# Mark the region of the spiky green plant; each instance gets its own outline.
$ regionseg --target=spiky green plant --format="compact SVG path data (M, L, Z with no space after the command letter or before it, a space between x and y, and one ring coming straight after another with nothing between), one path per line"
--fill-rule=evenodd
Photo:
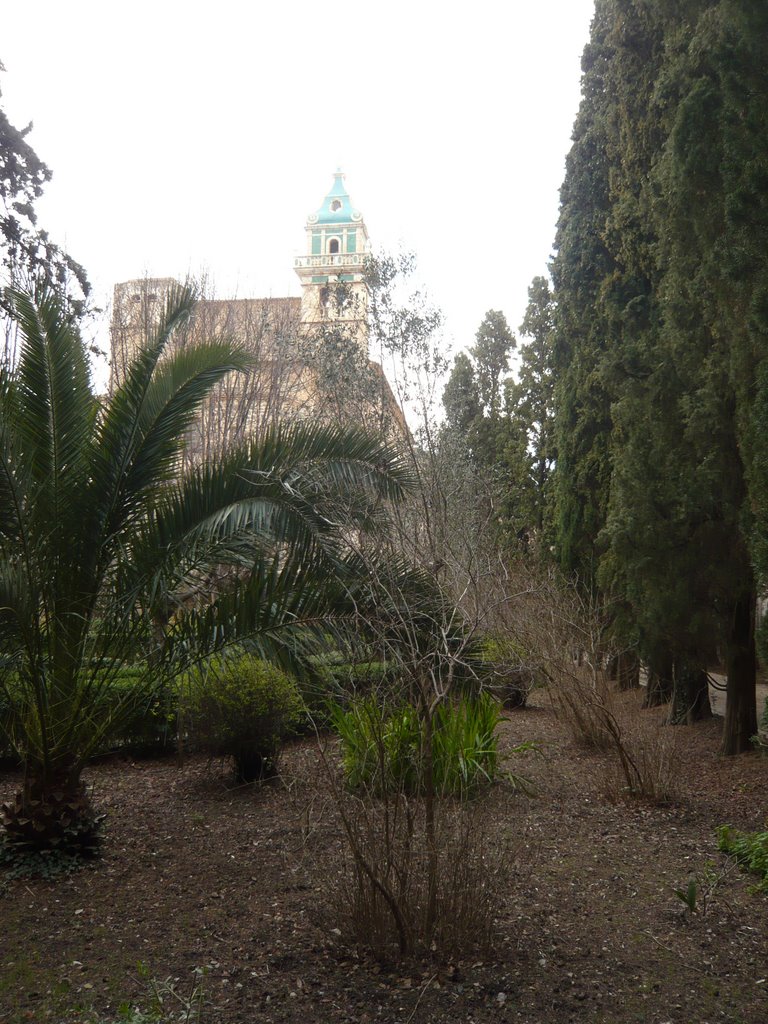
M137 686L149 690L163 677L245 638L259 655L294 666L314 639L327 638L354 569L344 547L344 528L360 531L376 527L382 500L399 497L407 476L394 450L357 430L312 427L278 428L259 440L247 442L213 463L179 475L187 428L219 380L244 366L247 358L227 341L215 340L193 348L171 345L172 335L190 316L195 298L187 288L172 293L155 337L138 354L121 385L103 402L93 392L84 345L61 300L51 293L5 293L22 338L18 363L0 368L0 685L11 711L6 726L25 767L23 787L1 813L7 841L22 849L71 849L84 854L95 852L98 825L80 776L86 761L135 704L135 695L116 700L102 700L122 665L142 654L145 671Z
M424 785L424 722L415 706L408 704L389 709L374 696L352 702L348 710L336 709L332 720L342 742L342 758L347 781L352 789L364 788L375 793L390 792L421 793ZM432 719L432 769L434 790L439 795L468 795L481 786L494 781L498 770L498 739L496 732L501 717L499 704L484 692L478 698L464 699L456 703L446 701L435 710Z
M717 827L718 845L719 850L733 857L742 868L758 876L760 880L757 887L760 891L768 893L768 829L755 832L741 832L727 825Z

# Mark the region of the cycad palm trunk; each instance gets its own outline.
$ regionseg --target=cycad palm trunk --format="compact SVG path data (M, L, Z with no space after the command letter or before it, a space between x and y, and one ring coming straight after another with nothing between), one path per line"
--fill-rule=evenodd
M26 767L23 786L11 802L2 806L2 824L5 830L5 841L15 852L65 851L85 857L94 856L99 852L99 819L94 812L78 766L74 763L62 764L52 769L29 762Z

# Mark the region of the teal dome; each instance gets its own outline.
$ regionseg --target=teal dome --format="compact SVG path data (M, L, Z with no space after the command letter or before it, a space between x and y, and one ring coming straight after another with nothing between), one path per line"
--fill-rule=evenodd
M357 223L362 219L361 214L353 208L348 194L344 185L344 174L339 170L335 172L333 186L323 201L317 213L310 215L309 221L313 224L332 224L337 225Z

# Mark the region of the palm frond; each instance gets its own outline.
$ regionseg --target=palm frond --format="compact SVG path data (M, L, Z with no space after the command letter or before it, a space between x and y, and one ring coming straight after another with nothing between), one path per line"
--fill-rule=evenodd
M414 484L414 477L409 463L400 450L377 435L351 426L333 426L297 423L286 426L276 425L260 441L254 453L253 472L269 472L281 478L287 487L300 484L304 491L327 489L343 493L357 487L377 494L382 499L397 501Z
M355 430L330 430L309 425L271 432L264 438L235 449L215 463L196 468L175 486L167 489L150 514L137 527L123 584L126 595L152 577L164 576L164 585L152 584L153 592L187 588L187 573L203 574L221 564L247 565L255 557L267 557L287 546L327 570L345 547L344 537L332 515L343 513L345 529L365 529L376 520L370 503L401 496L409 478L397 451ZM343 510L337 506L341 494L345 495Z
M163 485L179 472L179 459L187 440L187 431L213 389L228 373L246 368L249 364L249 356L227 342L213 342L176 352L156 370L133 422L124 422L121 474L116 477L109 447L115 440L117 425L113 409L121 411L120 394L115 395L103 422L96 430L94 460L99 470L95 475L94 488L104 494L105 476L109 475L115 497L106 527L111 533L117 529L121 518L132 515Z
M9 289L6 293L12 304L13 314L21 333L20 360L15 376L18 395L17 428L27 469L35 480L49 482L52 475L59 482L80 468L84 441L89 436L92 426L93 404L87 360L77 328L68 316L60 299L53 293L43 292L37 300L22 292Z
M137 449L143 440L141 429L146 400L153 387L153 379L159 362L167 348L175 331L189 319L195 302L194 292L187 286L171 289L167 298L164 312L154 336L139 352L127 371L125 382L115 390L103 413L97 428L98 443L93 458L94 487L100 502L99 521L106 523L113 520L123 480L130 469Z
M328 637L343 628L353 629L353 608L346 599L346 587L339 578L315 570L313 565L289 552L286 557L256 558L246 577L239 580L203 609L181 611L167 629L163 654L167 664L176 671L219 653L235 644L245 644L261 656L299 674L306 667L307 659Z
M21 341L19 364L13 371L13 419L4 419L4 450L12 460L11 470L17 477L23 468L27 500L25 506L26 530L40 543L45 539L51 559L66 561L76 539L69 526L77 522L82 513L88 466L84 454L93 427L95 408L86 356L80 335L56 294L44 291L37 298L18 291L8 290L13 314L19 326Z

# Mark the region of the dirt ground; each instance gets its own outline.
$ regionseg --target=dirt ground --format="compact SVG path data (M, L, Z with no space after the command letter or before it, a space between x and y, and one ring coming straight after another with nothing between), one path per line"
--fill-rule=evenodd
M483 828L489 848L503 841L512 853L506 889L497 906L493 949L456 958L434 954L418 960L380 962L348 942L338 916L342 835L313 741L296 743L285 753L282 784L230 789L222 762L113 760L88 770L95 803L107 814L105 856L93 867L57 881L0 879L0 1022L114 1021L120 1004L148 1007L150 979L168 984L185 1001L202 973L200 1024L321 1024L381 1022L395 1024L581 1021L658 1024L764 1024L768 1019L768 934L766 897L751 891L752 880L718 854L714 829L720 822L755 830L767 819L768 761L751 754L730 760L718 756L718 722L673 730L679 798L664 808L625 802L606 789L607 757L576 748L543 701L509 715L502 726L504 746L535 739L541 750L514 763L537 786L532 797L502 783L482 803ZM690 915L673 892L698 875L700 912ZM8 798L19 779L0 775L0 798ZM168 1006L177 999L164 988Z

